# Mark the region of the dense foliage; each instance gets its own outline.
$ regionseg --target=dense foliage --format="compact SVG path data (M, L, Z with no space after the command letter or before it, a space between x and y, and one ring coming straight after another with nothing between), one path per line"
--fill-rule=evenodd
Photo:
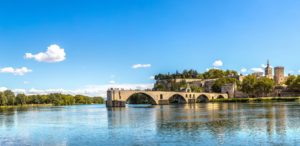
M158 80L176 79L188 79L186 78L193 79L213 79L226 77L231 76L235 76L239 74L237 72L232 70L228 70L224 71L219 69L211 69L208 71L203 73L199 73L195 70L191 70L193 69L189 70L185 70L182 72L178 72L171 74L170 73L166 74L159 74L155 76L155 79Z
M224 78L220 78L216 80L212 87L212 91L215 92L221 92L222 85L223 86L226 84L236 84L238 86L240 85L240 81L235 78L228 78L228 77L226 78L222 77Z
M33 104L46 104L61 105L65 105L84 104L100 104L104 103L104 99L101 97L91 97L80 95L73 96L71 95L60 94L58 93L46 95L31 95L19 94L15 96L15 95L12 91L8 90L7 90L3 92L0 92L0 106L20 105Z
M241 90L251 96L257 96L255 97L263 96L267 96L273 89L275 85L274 81L271 79L264 77L258 78L253 75L250 75L245 77L241 85Z
M296 92L300 92L300 75L296 76L292 76L294 75L290 76L289 76L286 81L286 85L289 87L287 87L289 91Z
M154 90L159 91L177 91L177 92L181 90L182 88L186 88L187 86L187 85L186 81L177 82L174 80L168 79L168 81L167 81L170 85L171 86L167 87L161 84L156 83L154 86Z
M158 83L157 82L154 86L153 90L158 91L174 91L178 92L184 90L182 89L186 89L188 85L186 81L184 80L180 82L176 82L175 80L168 79L168 81L167 81L169 85L168 87L167 87L163 85ZM203 90L203 88L198 86L192 85L190 87L193 93L194 92L202 92Z

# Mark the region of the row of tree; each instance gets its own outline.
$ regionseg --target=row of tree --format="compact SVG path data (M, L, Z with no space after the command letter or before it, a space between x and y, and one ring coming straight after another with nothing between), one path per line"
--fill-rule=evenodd
M155 76L155 80L159 80L176 79L188 79L186 78L193 79L213 79L226 77L235 76L239 74L235 71L233 70L228 70L224 71L219 69L211 69L206 72L202 73L198 73L196 70L192 70L192 69L190 70L185 70L182 72L181 72L176 71L176 73L170 74L171 73L165 74L159 74Z
M222 88L222 86L224 86L226 84L233 84L237 85L238 89L239 88L241 84L239 80L235 78L229 77L224 77L217 79L212 86L212 91L215 92L221 92Z
M62 105L66 105L85 104L103 104L105 100L101 97L91 97L80 95L75 95L77 96L63 94L57 93L45 95L31 95L19 94L15 95L12 91L8 90L7 90L3 92L0 92L0 106L8 106L17 105L36 104L45 104Z
M183 80L179 82L174 81L176 80L168 79L167 81L167 85L163 85L162 83L156 82L154 85L154 86L153 90L156 91L173 91L178 92L186 89L188 85L188 83L184 80ZM201 92L203 91L203 87L198 86L194 85L191 85L190 87L193 93L194 92Z
M292 75L288 77L286 81L287 89L288 91L295 92L300 92L300 75L296 76L294 75Z
M270 94L274 88L275 84L275 82L271 79L264 77L257 78L256 76L252 75L247 75L243 80L240 87L241 91L242 91L252 97L257 97L268 96L269 92Z
M226 77L228 78L220 78L215 81L212 87L213 92L221 92L221 88L226 84L234 84L236 85L238 90L242 91L252 97L256 97L267 96L273 91L275 84L275 82L271 79L264 77L260 77L258 78L254 75L249 75L245 77L241 83L238 79L234 78Z

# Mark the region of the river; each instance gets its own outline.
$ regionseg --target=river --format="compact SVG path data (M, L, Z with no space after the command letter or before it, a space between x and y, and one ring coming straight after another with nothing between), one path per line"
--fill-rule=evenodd
M54 146L75 145L73 146L115 145L147 145L151 146L160 145L206 145L210 146L217 145L290 145L295 145L300 144L300 103L296 102L274 102L272 103L220 103L173 105L155 106L147 108L137 108L133 107L108 109L103 105L85 105L54 107L36 107L0 109L0 145L6 146L33 145Z

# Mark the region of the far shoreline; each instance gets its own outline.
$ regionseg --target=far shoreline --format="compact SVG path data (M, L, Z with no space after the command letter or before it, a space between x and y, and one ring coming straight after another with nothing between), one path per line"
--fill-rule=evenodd
M0 108L19 108L34 107L56 107L65 106L69 106L84 105L103 105L103 103L101 104L78 104L66 105L62 105L46 104L30 104L18 105L14 105L0 106Z
M293 102L300 101L300 97L257 97L253 98L236 98L220 99L214 99L208 102L217 103L230 103L235 102L239 103L252 102Z

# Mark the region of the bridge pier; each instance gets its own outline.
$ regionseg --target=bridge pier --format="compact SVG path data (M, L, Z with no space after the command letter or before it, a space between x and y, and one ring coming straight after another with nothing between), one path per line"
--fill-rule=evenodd
M168 105L169 104L169 100L158 100L158 105Z
M196 101L195 99L188 99L188 104L192 104L197 102Z
M126 102L124 101L106 101L106 107L125 107L126 105L125 106Z

